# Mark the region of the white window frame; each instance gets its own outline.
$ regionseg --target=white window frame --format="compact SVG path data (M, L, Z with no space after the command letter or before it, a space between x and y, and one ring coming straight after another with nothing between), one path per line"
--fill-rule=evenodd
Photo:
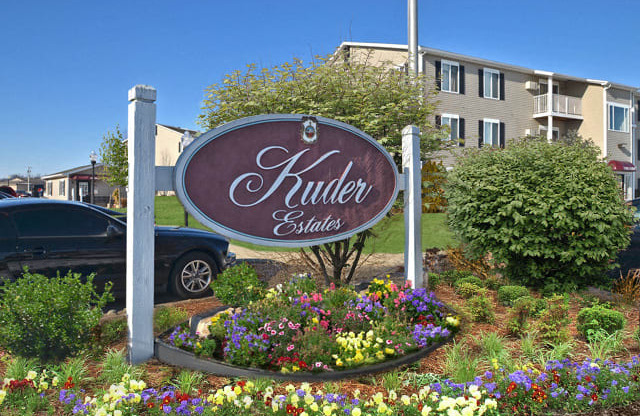
M448 114L446 113L441 115L441 126L448 125L450 129L449 130L449 135L447 139L445 140L456 140L460 139L460 132L459 115L455 114ZM452 137L452 135L451 124L452 120L456 120L456 126L457 136L459 137ZM449 123L445 123L445 118L449 119Z
M460 86L460 66L458 62L451 61L445 60L441 60L441 74L442 78L441 83L441 91L446 92L452 93L459 94ZM458 89L454 90L451 89L452 81L451 73L451 69L449 67L448 75L448 79L447 81L449 85L449 89L445 89L445 82L444 78L445 70L444 68L446 64L450 67L457 66L456 88Z
M617 132L628 133L630 132L630 117L631 115L630 106L622 104L609 102L608 105L608 118L609 116L608 125L608 130ZM614 107L622 108L625 112L625 121L622 130L615 129L614 117L615 113Z
M59 196L66 196L66 183L64 179L60 180L59 181L59 185L58 192Z
M496 100L500 100L500 72L501 71L489 68L483 68L483 94L484 98L487 98ZM489 87L486 82L487 78L487 74L497 75L496 80L497 86L496 91L496 95L494 98L491 94L493 90L493 83ZM493 80L493 76L489 76L489 80Z
M547 131L548 131L548 127L544 125L540 125L539 128L539 135L542 136L546 137ZM557 137L558 139L560 138L559 127L553 127L552 129L554 133L557 133Z
M492 119L484 118L483 121L483 145L489 145L492 147L500 147L500 120L496 119ZM495 125L496 137L496 143L493 143L493 134L487 135L487 125ZM493 133L493 127L490 132Z
M53 181L47 181L45 185L45 194L48 196L52 196Z

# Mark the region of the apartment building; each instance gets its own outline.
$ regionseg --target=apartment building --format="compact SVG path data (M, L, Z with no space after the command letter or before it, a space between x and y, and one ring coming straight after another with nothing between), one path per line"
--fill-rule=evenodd
M602 157L612 166L627 200L640 195L640 171L637 166L640 155L640 91L635 87L602 80L588 79L546 71L522 67L420 46L418 56L418 71L425 74L439 92L437 112L433 123L449 126L452 148L460 149L487 146L505 147L509 140L530 135L542 135L553 141L573 130L585 138L589 138L602 150ZM366 59L373 64L389 64L403 68L407 63L407 45L345 42L338 47L350 59ZM448 166L454 165L454 152L446 151L436 155Z

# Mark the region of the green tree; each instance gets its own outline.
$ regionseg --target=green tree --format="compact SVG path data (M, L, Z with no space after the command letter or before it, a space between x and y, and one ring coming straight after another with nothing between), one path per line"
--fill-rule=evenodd
M341 121L356 127L373 137L390 152L401 155L401 129L410 124L417 125L422 133L422 149L424 156L439 147L439 141L435 134L436 130L429 120L435 109L434 97L436 93L434 88L425 89L427 79L421 75L412 83L404 71L392 69L391 64L375 64L368 56L361 60L347 60L339 56L331 56L326 58L318 58L306 65L299 59L271 68L258 69L255 64L250 64L244 72L238 70L225 76L222 83L214 84L206 88L199 124L205 128L210 129L239 118L255 115L284 113L305 114L330 118Z
M109 184L116 186L127 186L128 180L128 158L127 145L124 141L123 135L118 126L116 126L115 132L109 131L103 136L99 151L100 160L104 167L105 179Z
M413 124L419 127L422 133L421 144L423 156L440 147L435 127L430 124L435 108L435 88L426 88L430 83L423 77L418 77L414 83L404 71L394 69L391 64L373 62L369 55L359 60L349 59L344 56L333 55L326 58L318 58L306 65L299 59L270 68L259 68L254 64L248 65L245 71L239 70L225 76L222 82L207 87L199 122L204 128L211 129L228 122L244 117L263 114L292 113L326 117L344 122L358 128L373 137L389 151L399 163L401 153L401 131L405 126ZM317 269L324 275L326 282L332 281L336 284L346 283L350 281L357 266L367 235L359 234L347 240L311 248L312 256L303 254L306 259L315 258ZM332 265L332 273L325 266L326 262Z
M630 240L631 212L624 202L611 169L599 159L600 149L582 139L550 144L541 139L531 138L512 143L505 149L486 148L470 151L461 156L455 169L449 173L446 188L450 226L477 256L491 253L494 261L512 281L553 291L585 286L605 279L605 271L611 268L618 251L626 247Z

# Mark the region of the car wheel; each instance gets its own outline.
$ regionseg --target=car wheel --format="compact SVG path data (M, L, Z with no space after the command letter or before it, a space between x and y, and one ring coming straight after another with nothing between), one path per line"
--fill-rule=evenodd
M205 253L199 252L193 252L182 257L175 263L171 279L172 288L174 293L183 298L199 298L211 292L210 288L210 284L218 273L218 268L215 260Z

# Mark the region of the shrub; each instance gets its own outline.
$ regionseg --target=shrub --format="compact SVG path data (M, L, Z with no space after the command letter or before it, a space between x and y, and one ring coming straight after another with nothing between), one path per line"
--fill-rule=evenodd
M513 305L516 300L522 297L527 296L530 294L528 289L523 286L519 286L503 286L498 289L497 293L498 297L498 301L505 306L509 306Z
M578 331L588 340L592 337L592 334L598 331L603 331L608 335L624 328L626 321L624 315L620 312L607 308L601 305L596 305L589 308L584 308L580 310L577 316L578 325L577 326Z
M456 287L456 293L462 297L468 299L476 295L487 295L487 289L481 287L475 284L471 283L464 282Z
M264 297L264 283L260 281L254 268L246 263L242 263L224 270L211 284L211 287L216 297L224 304L236 306L245 306L252 302L260 300Z
M471 272L467 271L452 270L448 270L438 274L434 273L429 273L429 279L431 279L434 274L438 276L434 278L451 286L458 280L462 278L471 277L473 276Z
M541 339L551 343L557 343L566 341L569 337L568 329L568 325L570 321L568 313L569 309L568 299L563 296L555 295L546 300L548 304L547 308L541 312L537 322L537 327Z
M114 298L110 292L111 285L107 284L103 295L98 295L93 284L93 274L87 277L86 282L82 282L79 274L70 273L62 277L58 276L50 279L43 275L27 273L13 282L6 282L0 289L0 345L15 355L27 357L36 357L43 361L58 361L84 350L90 342L94 329L98 326L102 313L101 309Z
M485 294L481 294L471 297L467 302L467 309L472 318L476 322L482 322L493 323L495 320L494 308L489 298Z
M457 279L454 283L454 287L457 287L462 284L466 283L470 283L475 285L479 287L483 287L484 285L483 281L479 278L475 276L471 275L472 276L467 276Z
M448 174L447 190L449 223L452 229L477 257L490 252L495 265L502 268L506 277L527 286L542 287L549 283L572 282L580 287L604 281L606 277L605 271L615 266L610 261L629 243L630 227L633 221L631 210L624 204L615 178L610 168L600 160L600 148L580 141L571 144L557 143L549 144L544 140L530 139L511 143L504 149L485 148L464 153L460 158L455 169Z
M510 334L518 336L524 335L524 333L528 332L529 326L528 319L532 316L537 315L547 307L547 302L543 299L537 299L531 296L523 296L518 298L513 302L513 306L509 312L507 327Z

